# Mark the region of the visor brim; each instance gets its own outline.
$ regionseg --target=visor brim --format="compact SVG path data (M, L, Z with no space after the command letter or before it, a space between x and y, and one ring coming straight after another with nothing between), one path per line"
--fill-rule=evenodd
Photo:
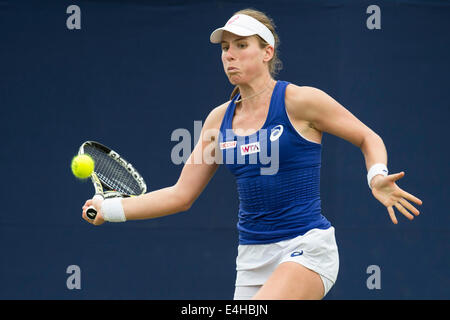
M255 32L250 30L236 25L231 25L220 28L219 28L213 31L210 36L210 42L213 43L221 43L223 34L223 31L227 31L236 35L241 36L249 36L254 35L257 33Z

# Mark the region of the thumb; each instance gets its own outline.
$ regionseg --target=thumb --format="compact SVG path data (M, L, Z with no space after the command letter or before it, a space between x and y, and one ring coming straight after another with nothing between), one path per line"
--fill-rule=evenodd
M390 175L389 176L389 177L391 181L395 181L400 179L404 177L405 173L403 170L402 172Z
M84 206L87 207L92 205L92 199L90 199L86 201L85 202Z

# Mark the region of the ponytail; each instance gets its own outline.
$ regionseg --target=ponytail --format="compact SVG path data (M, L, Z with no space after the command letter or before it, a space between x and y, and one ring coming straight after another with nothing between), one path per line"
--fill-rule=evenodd
M240 93L238 85L237 87L236 85L232 92L230 96L230 100L232 100L236 95Z

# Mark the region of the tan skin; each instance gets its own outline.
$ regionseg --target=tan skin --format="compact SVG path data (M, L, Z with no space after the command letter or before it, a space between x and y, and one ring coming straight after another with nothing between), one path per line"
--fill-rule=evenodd
M387 163L387 153L382 139L335 100L324 92L315 88L290 84L286 90L285 100L287 113L293 125L304 138L320 144L323 132L337 136L360 148L364 156L367 169L376 163ZM241 37L224 31L222 42L222 61L225 73L232 84L238 86L244 100L237 105L232 123L233 130L237 133L250 134L260 129L265 122L273 89L276 82L269 73L268 62L272 59L274 50L272 46L260 47L259 41L255 36ZM207 160L207 155L219 156L213 153L217 148L218 132L229 101L211 110L205 121L200 139L182 170L177 182L172 186L153 191L141 196L123 199L122 203L127 220L150 219L188 210L204 189L218 168L218 161ZM253 299L322 299L324 292L322 281L317 273L295 262L286 262L279 265ZM420 213L410 202L421 205L423 201L401 189L395 182L404 176L404 171L386 176L376 175L371 182L373 196L385 206L393 223L398 224L394 211L394 207L407 218L411 220ZM82 218L95 225L101 225L104 221L101 209L101 200L87 200L83 207ZM94 222L86 217L86 208L91 205L97 208L98 214ZM259 94L245 101L245 99L259 92Z

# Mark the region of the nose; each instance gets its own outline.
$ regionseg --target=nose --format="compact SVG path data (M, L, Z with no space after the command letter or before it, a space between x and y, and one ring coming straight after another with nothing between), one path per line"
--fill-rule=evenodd
M226 52L225 51L224 57L227 61L231 61L235 59L233 50L231 46L230 46Z

